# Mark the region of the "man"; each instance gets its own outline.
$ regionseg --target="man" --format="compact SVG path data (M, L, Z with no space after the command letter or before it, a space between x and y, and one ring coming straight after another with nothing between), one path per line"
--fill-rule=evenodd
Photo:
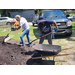
M14 29L17 30L21 28L22 25L23 30L24 30L21 35L20 38L22 42L22 44L21 48L25 47L25 42L23 38L26 34L28 42L29 43L30 43L30 39L29 34L30 28L28 23L27 20L19 15L16 15L15 18L18 22L19 20L19 27ZM27 45L30 47L30 44Z
M52 27L51 26L53 22L56 27L56 29L54 30L58 31L58 27L55 21L52 21L44 19L44 17L42 16L40 16L38 21L36 21L40 23L38 25L40 36L41 36L45 35L51 32L52 32ZM48 34L50 35L47 35L48 42L51 46L52 44L52 34ZM39 44L42 44L45 38L46 37L41 37L43 38L40 38Z

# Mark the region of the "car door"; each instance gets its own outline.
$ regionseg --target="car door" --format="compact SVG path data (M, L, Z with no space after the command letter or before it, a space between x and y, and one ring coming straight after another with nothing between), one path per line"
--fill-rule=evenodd
M7 18L5 18L1 17L0 20L0 25L6 25L7 21Z
M6 25L8 18L2 18L2 24L5 25Z
M1 17L0 20L0 25L3 25L3 22Z
M4 25L4 20L3 22L2 18L0 18L0 25Z

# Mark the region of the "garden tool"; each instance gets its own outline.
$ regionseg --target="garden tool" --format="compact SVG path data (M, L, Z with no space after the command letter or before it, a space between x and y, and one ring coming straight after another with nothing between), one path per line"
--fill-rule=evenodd
M3 44L10 39L9 34L11 31L12 30L10 30L3 40L2 44Z
M50 32L50 33L44 35L39 37L40 38L38 38L34 40L29 43L30 44L35 41L43 37L45 37L50 34L54 32Z

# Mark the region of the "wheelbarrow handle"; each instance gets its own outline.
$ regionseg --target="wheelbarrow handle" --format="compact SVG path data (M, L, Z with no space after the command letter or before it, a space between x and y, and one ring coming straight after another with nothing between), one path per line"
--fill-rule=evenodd
M62 56L71 55L75 54L75 53L69 53L65 54L61 54L57 55L47 56L38 57L34 57L31 59L35 59L46 58L53 57Z

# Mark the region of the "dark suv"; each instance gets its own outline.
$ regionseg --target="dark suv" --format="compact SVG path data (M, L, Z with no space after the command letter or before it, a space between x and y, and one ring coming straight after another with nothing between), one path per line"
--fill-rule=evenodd
M60 10L43 10L45 11L41 11L39 15L39 16L43 16L45 19L50 20L56 21L57 25L58 25L59 31L57 32L54 31L54 35L65 34L70 36L72 33L72 24L71 19L70 21L67 17L69 16L65 16L65 14ZM55 27L53 23L52 25L52 29L55 30Z

